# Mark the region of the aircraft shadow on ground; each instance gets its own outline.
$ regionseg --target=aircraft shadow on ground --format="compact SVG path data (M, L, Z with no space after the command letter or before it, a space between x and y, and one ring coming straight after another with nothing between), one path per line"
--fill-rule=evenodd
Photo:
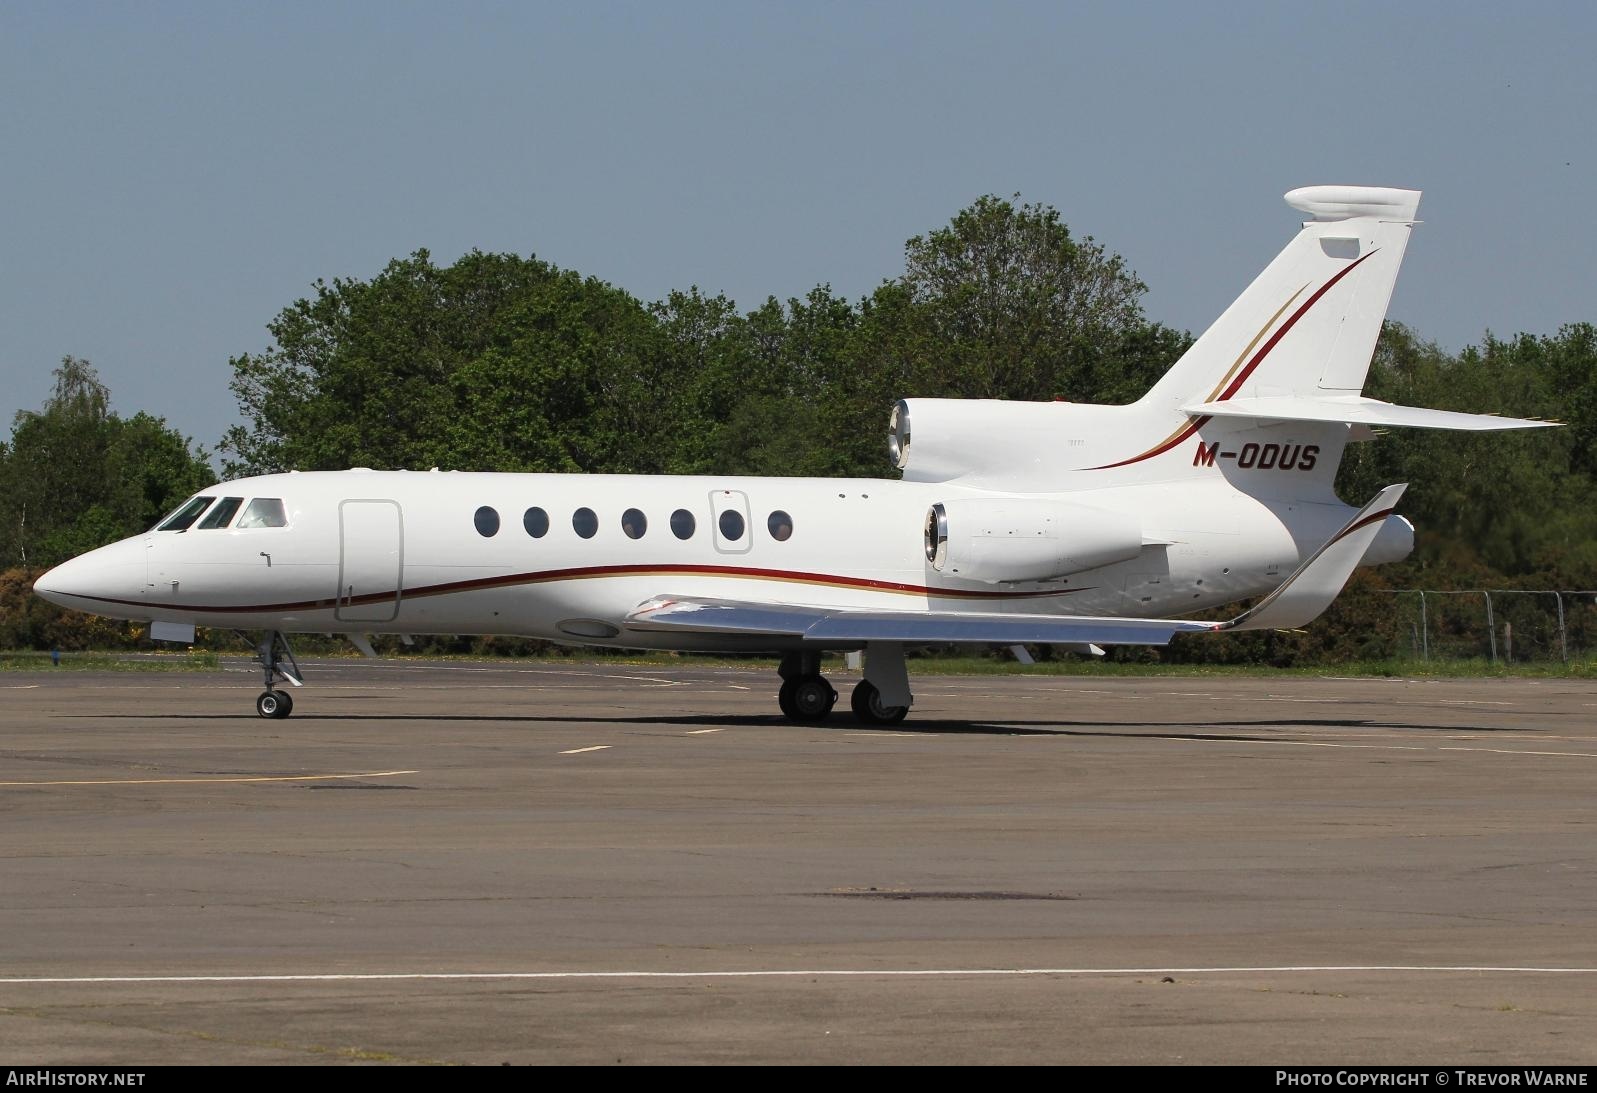
M845 713L821 722L794 723L777 714L730 718L710 715L650 716L627 715L573 716L549 715L318 713L307 710L280 725L320 722L406 722L544 724L597 724L707 728L800 728L839 732L874 731L908 735L1089 736L1245 741L1269 739L1268 729L1316 728L1329 729L1382 729L1426 732L1535 733L1537 729L1492 725L1432 724L1362 718L1301 718L1289 719L1174 721L1167 720L1112 722L1049 719L963 720L907 720L898 724L878 725L860 721ZM262 720L253 714L217 715L175 712L159 714L131 713L128 717L170 720ZM1177 728L1197 731L1175 734Z

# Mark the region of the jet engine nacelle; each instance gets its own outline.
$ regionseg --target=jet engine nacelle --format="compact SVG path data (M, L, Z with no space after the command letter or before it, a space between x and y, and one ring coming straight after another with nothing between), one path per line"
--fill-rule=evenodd
M992 583L1035 581L1056 578L1135 558L1140 554L1144 540L1138 519L1123 514L1059 501L1019 498L967 498L934 504L927 513L925 529L926 558L939 573Z

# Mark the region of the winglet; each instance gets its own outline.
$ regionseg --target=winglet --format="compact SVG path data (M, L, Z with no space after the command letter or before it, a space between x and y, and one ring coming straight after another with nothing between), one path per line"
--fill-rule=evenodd
M1339 594L1353 570L1364 556L1406 488L1406 483L1388 486L1361 509L1343 528L1316 551L1280 585L1252 608L1228 622L1217 625L1216 630L1288 629L1302 626L1319 616Z

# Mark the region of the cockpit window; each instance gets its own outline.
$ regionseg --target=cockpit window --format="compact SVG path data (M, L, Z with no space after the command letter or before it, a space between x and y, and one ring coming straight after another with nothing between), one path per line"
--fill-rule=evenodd
M243 497L225 497L213 507L197 525L198 529L212 529L225 528L243 503Z
M211 496L197 496L188 502L157 528L161 531L186 531L215 498Z
M251 500L236 525L238 529L272 527L283 527L287 525L286 513L283 501L279 498L257 498Z

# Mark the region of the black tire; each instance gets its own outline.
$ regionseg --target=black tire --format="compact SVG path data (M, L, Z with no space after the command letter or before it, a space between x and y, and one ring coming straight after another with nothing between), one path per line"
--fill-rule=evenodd
M800 720L793 704L793 691L797 684L798 680L784 680L779 688L778 701L780 710L784 716L791 720Z
M826 719L837 700L837 691L822 677L817 675L804 677L793 682L791 704L793 711L789 716L795 720L805 722L816 722Z
M256 706L259 717L270 719L280 719L287 716L292 704L291 699L285 694L271 690L266 690L257 697Z
M851 706L854 713L860 720L873 724L895 724L904 720L908 711L908 706L885 706L881 703L879 690L867 680L862 680L854 689L851 695Z

